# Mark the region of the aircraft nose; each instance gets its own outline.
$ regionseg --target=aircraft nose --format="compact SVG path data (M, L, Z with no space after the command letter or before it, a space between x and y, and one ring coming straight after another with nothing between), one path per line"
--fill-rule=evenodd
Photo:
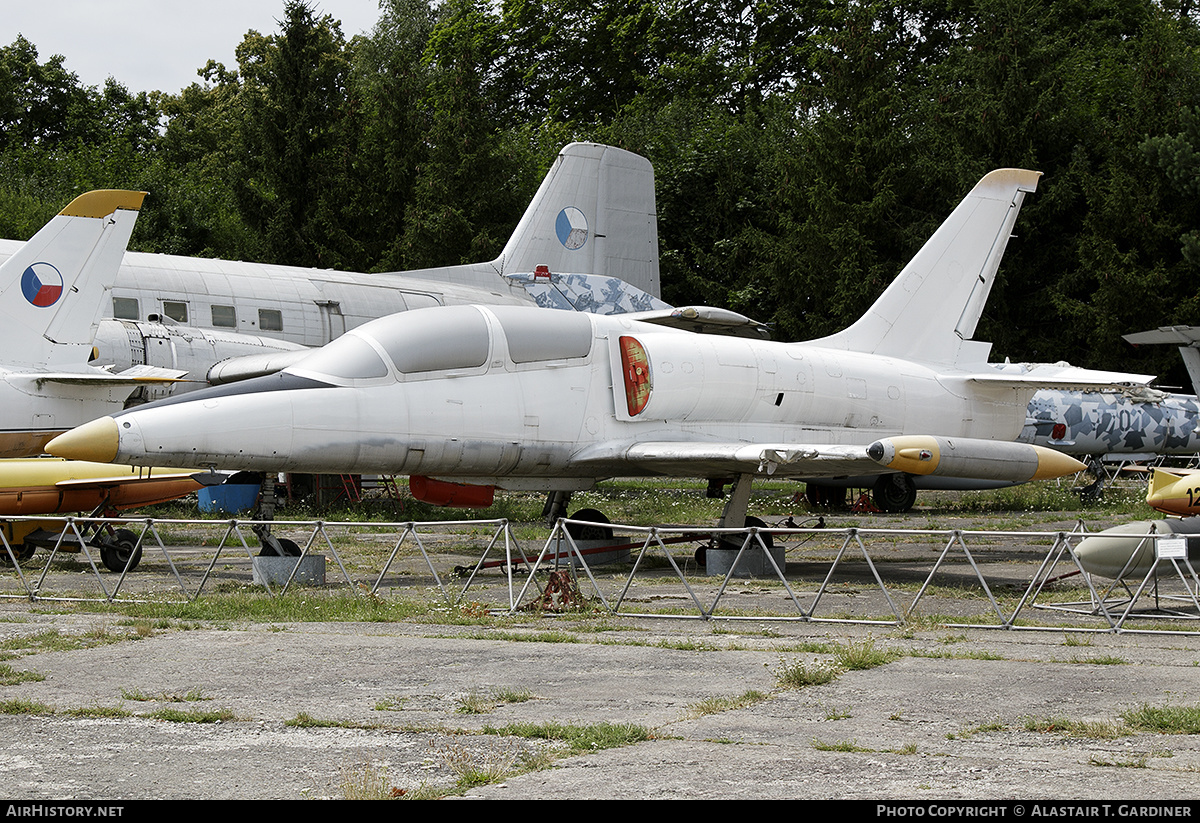
M46 451L51 455L69 459L103 463L109 463L116 459L119 442L119 433L116 421L111 416L97 419L57 436L47 444Z

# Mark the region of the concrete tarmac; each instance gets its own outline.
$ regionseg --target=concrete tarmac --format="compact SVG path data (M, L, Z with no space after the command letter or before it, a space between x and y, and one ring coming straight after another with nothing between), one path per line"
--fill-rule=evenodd
M119 615L48 614L22 601L0 603L0 641L11 650L52 635L82 639L84 647L7 657L11 672L32 672L44 679L2 684L0 796L11 800L246 799L344 798L366 793L499 799L1043 799L1187 801L1197 795L1200 736L1129 730L1121 713L1148 707L1200 706L1200 635L1100 634L741 621L610 620L596 626L534 618L498 629L422 623L173 624L144 634ZM561 744L534 737L483 732L520 725L632 724L648 733L642 742L571 754ZM778 675L790 666L830 663L847 644L895 652L892 662L842 674L824 685L785 689ZM225 713L220 722L181 722L162 713ZM461 789L463 775L508 774L489 784Z

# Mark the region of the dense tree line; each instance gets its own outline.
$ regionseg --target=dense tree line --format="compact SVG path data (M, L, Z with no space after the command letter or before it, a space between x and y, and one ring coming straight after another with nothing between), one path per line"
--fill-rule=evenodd
M602 4L573 0L383 0L373 32L347 40L336 22L299 0L286 0L276 33L247 32L230 67L209 61L192 85L176 92L132 92L111 80L102 88L82 86L57 55L41 63L35 44L20 38L0 51L0 236L27 237L76 192L95 187L138 187L151 192L132 245L141 250L370 271L396 270L488 259L498 252L560 146L574 139L610 143L648 156L656 170L664 299L714 303L774 322L781 340L831 333L860 314L976 180L992 167L1019 166L1044 172L1038 193L1027 201L979 333L1001 356L1180 374L1174 351L1130 350L1119 335L1164 324L1200 324L1196 283L1200 264L1200 21L1189 0L860 0L848 4L819 0L620 0Z

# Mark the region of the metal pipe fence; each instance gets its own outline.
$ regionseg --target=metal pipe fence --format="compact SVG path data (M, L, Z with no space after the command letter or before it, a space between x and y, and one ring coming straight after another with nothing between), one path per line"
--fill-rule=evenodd
M1074 552L1080 540L1092 535L1081 521L1070 532L876 529L872 528L725 528L610 525L614 538L584 540L577 537L596 523L560 518L545 538L518 540L508 520L372 522L61 517L8 518L11 527L24 522L41 525L40 553L0 533L0 559L7 559L10 571L0 574L0 597L32 600L155 601L189 602L220 586L252 584L259 530L266 528L296 548L298 560L282 585L259 583L270 596L280 596L299 584L296 576L304 557L328 556L336 568L334 586L365 597L432 587L449 605L461 605L470 593L496 614L528 610L550 611L566 602L630 618L868 623L895 627L929 620L945 626L1100 632L1165 631L1148 620L1200 621L1200 580L1187 557L1156 559L1147 575L1111 582L1088 574ZM129 551L113 556L103 535L121 529ZM1152 552L1157 534L1143 535L1137 551ZM726 570L710 574L717 551L725 552ZM757 572L745 574L748 560L757 562Z

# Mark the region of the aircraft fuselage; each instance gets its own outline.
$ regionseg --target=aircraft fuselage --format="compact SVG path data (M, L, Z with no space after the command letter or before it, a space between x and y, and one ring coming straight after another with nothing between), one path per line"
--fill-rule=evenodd
M894 435L935 431L944 436L1012 440L1020 430L1031 389L981 387L918 363L814 346L694 334L641 323L631 319L517 308L460 307L406 313L367 324L278 375L193 393L115 416L120 440L117 462L294 472L420 475L493 483L503 488L586 488L599 478L633 473L656 474L628 457L629 446L644 442L865 444Z

